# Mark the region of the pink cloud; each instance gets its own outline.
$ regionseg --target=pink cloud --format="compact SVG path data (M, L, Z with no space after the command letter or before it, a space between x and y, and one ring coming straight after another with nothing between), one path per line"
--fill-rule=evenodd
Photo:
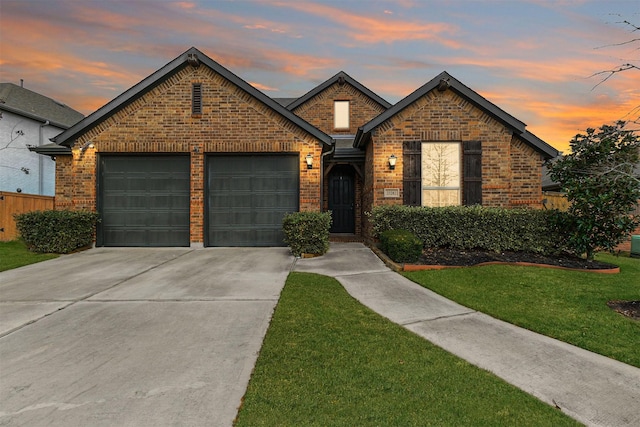
M457 49L461 47L460 43L451 39L443 37L443 34L454 34L457 30L456 26L444 23L425 23L394 19L388 14L381 18L361 13L352 13L341 8L310 2L289 2L285 3L275 3L281 6L300 11L308 14L315 15L342 25L346 30L349 39L368 44L383 43L388 44L401 41L429 40L440 43L451 48Z
M478 91L481 95L517 118L526 122L529 130L559 150L569 152L569 141L578 133L584 132L587 128L610 124L627 116L633 111L634 107L639 105L640 96L621 103L619 97L600 94L590 93L579 99L567 99L565 95L558 93L554 94L550 92L543 94L533 89L528 90L521 87L505 87L504 91L496 92Z
M273 87L267 86L257 82L249 82L251 85L261 91L278 91L279 89Z

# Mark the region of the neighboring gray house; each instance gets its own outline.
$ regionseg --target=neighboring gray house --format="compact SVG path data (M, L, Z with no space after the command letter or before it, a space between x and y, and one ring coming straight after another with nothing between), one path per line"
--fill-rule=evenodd
M55 162L50 158L30 151L29 147L41 146L50 143L49 139L57 135L82 119L83 115L77 111L52 99L12 83L0 83L0 191L51 196L55 195Z

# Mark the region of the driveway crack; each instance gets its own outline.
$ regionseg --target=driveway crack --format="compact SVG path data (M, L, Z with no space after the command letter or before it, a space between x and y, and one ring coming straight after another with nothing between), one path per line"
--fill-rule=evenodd
M118 286L130 280L140 276L168 263L172 262L180 258L193 252L196 249L193 249L182 253L175 257L151 266L137 273L115 283L108 287L92 293L88 294L76 299L70 300L70 303L59 308L54 311L45 314L35 319L33 319L21 325L0 334L0 338L3 338L28 326L38 322L52 315L68 308L80 302L86 301L88 299L103 292L105 292Z

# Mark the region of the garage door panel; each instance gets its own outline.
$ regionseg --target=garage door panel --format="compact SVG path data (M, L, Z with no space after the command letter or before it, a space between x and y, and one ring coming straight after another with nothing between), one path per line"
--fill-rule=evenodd
M299 200L299 176L298 155L257 155L219 156L209 156L207 164L208 185L207 194L207 246L283 246L282 219L286 213L298 210Z
M190 159L186 156L166 156L162 155L136 156L107 156L100 158L100 203L101 221L99 225L99 244L107 246L188 246L190 242L189 230L190 212Z
M229 225L240 226L246 224L251 223L254 217L251 212L239 212L237 213L230 210L227 210L223 212L212 213L209 217L210 221L217 223L217 227L212 227L215 229L225 228L222 226Z
M155 229L146 227L140 228L129 227L125 232L121 229L105 228L105 239L112 241L121 241L125 240L130 244L127 246L148 246L149 236L152 235L155 241L155 246L174 246L173 242L182 237L181 232L170 228L159 228Z

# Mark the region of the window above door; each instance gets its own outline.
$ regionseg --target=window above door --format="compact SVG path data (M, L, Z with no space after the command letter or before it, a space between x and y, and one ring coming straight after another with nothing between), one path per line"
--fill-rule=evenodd
M350 109L349 101L341 100L334 101L334 129L349 129L350 125L349 117Z

